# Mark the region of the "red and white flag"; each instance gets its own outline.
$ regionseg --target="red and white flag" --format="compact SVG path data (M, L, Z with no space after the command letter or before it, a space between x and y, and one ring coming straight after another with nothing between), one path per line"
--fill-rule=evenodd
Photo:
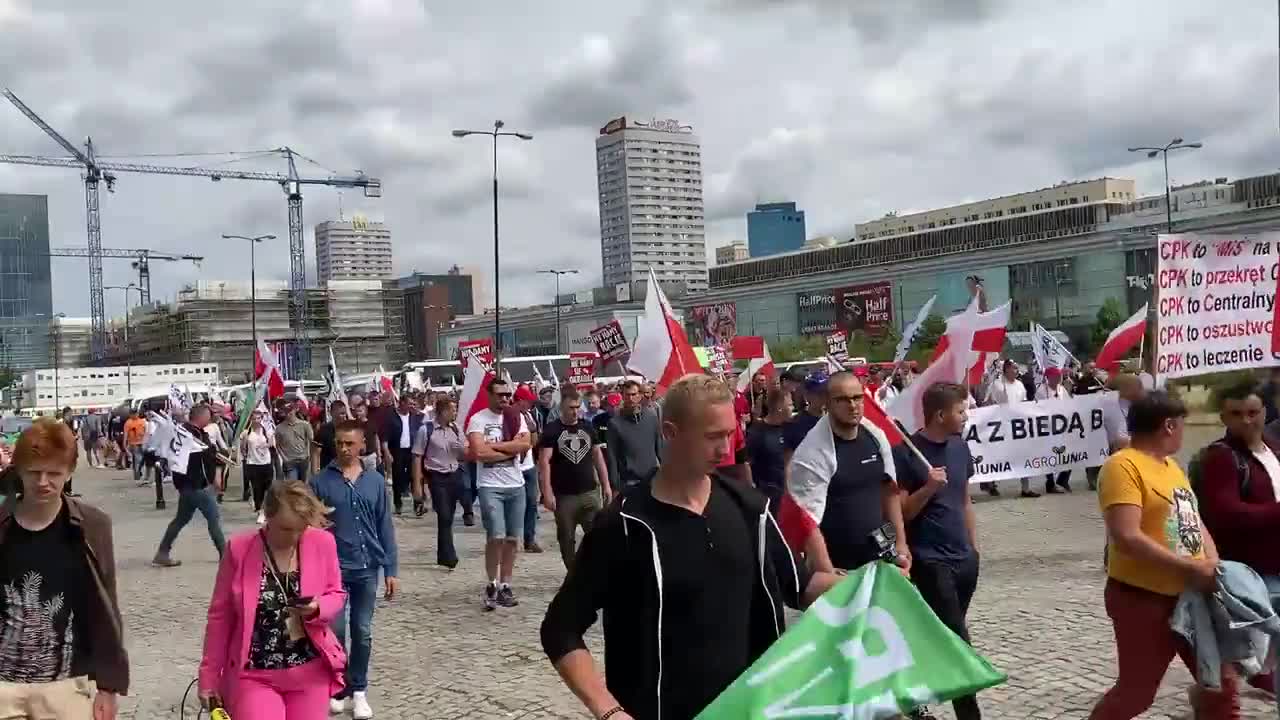
M936 362L950 347L960 348L966 351L965 356L958 356L962 363L956 370L956 375L949 381L972 386L980 383L984 372L993 356L998 356L1003 350L1007 328L1011 315L1011 301L988 312L979 312L977 299L965 311L947 320L947 330L936 347L931 362ZM967 373L962 373L961 368L967 368Z
M467 425L474 414L488 407L488 400L486 390L490 380L496 375L479 362L467 363L464 373L464 380L457 408L457 417L460 428L465 438Z
M766 342L761 336L740 336L732 338L731 345L731 351L734 358L748 359L748 365L745 371L740 374L738 380L737 391L744 394L750 386L752 379L759 374L763 374L767 377L772 377L776 369Z
M777 516L779 528L788 544L796 552L801 552L813 533L817 532L824 516L830 482L836 470L837 460L833 433L830 423L830 415L824 415L808 433L794 453L786 487L781 499ZM859 432L866 432L875 439L884 462L885 472L896 481L896 472L890 439L871 418L864 414ZM894 432L901 442L901 432Z
M953 351L946 351L927 366L923 372L894 398L887 407L887 414L902 423L908 432L916 432L924 427L925 419L922 402L924 391L934 384L941 382L956 383L958 377L963 377L965 373L964 365Z
M1148 308L1145 303L1139 311L1116 327L1109 335L1095 358L1096 366L1110 372L1128 352L1141 343L1146 329Z
M264 340L259 339L255 357L255 368L254 373L259 381L265 381L267 398L271 400L284 395L284 380L276 354L272 352Z
M385 373L383 366L379 364L375 377L377 386L380 392L388 394L398 403L399 399L398 394L395 389L393 379Z
M627 364L629 368L655 383L656 395L665 394L666 389L684 375L703 372L701 365L656 278L654 271L650 269L646 293L644 314L638 320L638 331L636 341Z

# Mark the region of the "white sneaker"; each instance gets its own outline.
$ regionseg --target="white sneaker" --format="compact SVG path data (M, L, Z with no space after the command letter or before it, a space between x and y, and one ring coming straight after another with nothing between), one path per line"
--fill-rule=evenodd
M346 709L346 703L345 699L341 699L331 698L329 701L329 710L330 714L335 714L335 715L344 713Z
M265 512L259 512L257 516L256 521L257 525L262 526L266 524Z
M370 720L373 716L373 711L367 700L367 693L363 691L357 691L352 693L352 710L354 720Z

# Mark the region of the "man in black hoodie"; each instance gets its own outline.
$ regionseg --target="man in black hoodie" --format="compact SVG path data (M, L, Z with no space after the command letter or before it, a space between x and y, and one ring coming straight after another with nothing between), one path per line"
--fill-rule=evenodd
M165 532L153 561L155 565L163 567L178 567L182 562L171 558L170 551L180 532L192 519L197 511L204 515L210 537L221 558L225 548L225 539L221 523L215 488L212 481L216 458L216 450L206 445L207 437L203 428L209 424L211 415L208 406L196 405L190 410L188 421L181 423L181 427L196 441L201 443L202 450L190 454L187 459L186 473L173 472L173 484L179 495L177 512Z
M791 554L760 493L710 474L724 458L736 426L732 391L712 376L690 375L673 384L666 394L662 427L666 461L652 482L627 486L621 499L599 515L583 540L574 564L549 607L541 628L542 646L569 688L582 700L592 717L613 720L692 720L781 636L784 626L783 606L807 606L837 581L835 574L810 574ZM607 685L582 638L603 610Z
M634 484L648 482L659 469L661 445L661 432L658 413L653 409L644 406L643 391L640 384L633 380L627 380L622 387L623 405L610 421L606 435L606 451L613 489L615 494Z

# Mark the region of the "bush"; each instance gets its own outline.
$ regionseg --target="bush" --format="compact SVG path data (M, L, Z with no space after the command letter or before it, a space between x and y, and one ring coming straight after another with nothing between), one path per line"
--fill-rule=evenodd
M1207 409L1218 411L1221 405L1221 395L1223 391L1247 380L1252 380L1260 384L1265 382L1265 371L1253 370L1241 370L1204 375L1189 379L1205 386L1209 391L1209 405Z

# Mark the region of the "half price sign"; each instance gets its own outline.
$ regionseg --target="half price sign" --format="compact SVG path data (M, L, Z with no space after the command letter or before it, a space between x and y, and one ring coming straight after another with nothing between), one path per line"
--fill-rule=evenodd
M845 332L841 331L837 331L827 336L828 354L837 360L842 362L848 358L847 343L847 336Z

